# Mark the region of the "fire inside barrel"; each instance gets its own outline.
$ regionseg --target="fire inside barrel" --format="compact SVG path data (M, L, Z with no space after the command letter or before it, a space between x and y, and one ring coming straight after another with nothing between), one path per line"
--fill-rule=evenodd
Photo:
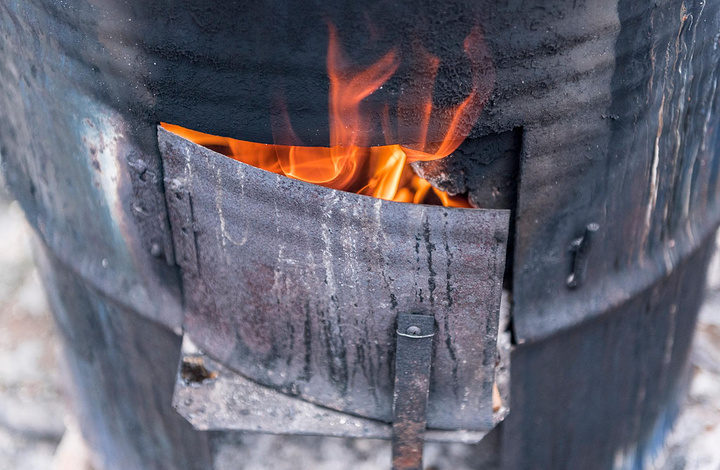
M692 335L702 298L705 269L720 215L720 96L718 92L720 3L703 0L524 1L406 0L268 0L264 2L108 0L0 0L0 171L32 226L37 260L58 323L84 435L103 468L204 470L247 450L238 444L237 431L396 440L397 462L418 468L422 441L485 442L469 451L505 470L528 468L577 469L642 468L657 461L686 389ZM313 467L293 460L280 467Z
M390 122L389 110L386 104L382 122L387 145L367 147L367 137L373 124L362 112L362 101L383 86L398 68L401 58L397 48L393 48L369 67L360 69L349 64L343 53L336 28L330 24L327 69L330 84L329 92L330 147L304 147L293 131L284 104L278 100L278 112L273 122L273 133L296 145L271 145L206 134L163 122L163 127L189 140L256 167L296 179L332 188L399 202L438 204L448 207L471 207L466 197L455 195L435 188L426 180L415 174L409 163L420 161L431 161L446 157L456 150L470 132L490 94L494 75L482 33L477 27L464 39L463 48L471 65L472 83L468 96L460 103L445 110L433 105L433 91L440 60L418 45L415 52L419 69L412 88L401 95L397 105L397 114L418 120L416 127L402 127L399 137ZM444 129L442 142L427 142L427 131L431 120Z

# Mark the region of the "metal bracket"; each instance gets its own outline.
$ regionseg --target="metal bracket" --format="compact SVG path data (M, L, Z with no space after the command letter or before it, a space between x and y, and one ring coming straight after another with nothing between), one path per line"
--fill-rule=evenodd
M595 223L589 223L586 227L583 236L575 239L571 242L570 249L574 254L572 273L567 277L567 286L572 289L576 288L582 285L585 281L587 273L588 256L592 241L599 229L599 224Z
M167 265L174 266L174 251L172 238L168 225L167 217L164 210L160 211L156 208L165 206L165 201L160 189L157 173L148 168L147 162L134 155L128 158L127 163L131 177L131 185L133 193L132 212L140 228L145 246L154 258L164 258Z
M393 411L394 416L392 430L392 470L422 470L423 443L426 426L426 414L430 380L433 337L435 333L434 317L428 315L410 314L399 314L398 321L396 348Z
M175 180L170 180L166 182L166 195L175 248L175 255L177 264L182 267L185 273L196 275L198 270L197 251L195 236L195 231L191 197L189 191L185 189L179 181Z

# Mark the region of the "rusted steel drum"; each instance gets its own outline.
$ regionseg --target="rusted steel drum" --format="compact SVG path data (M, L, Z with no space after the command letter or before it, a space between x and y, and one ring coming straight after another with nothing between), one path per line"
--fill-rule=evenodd
M641 468L662 445L687 384L688 351L702 294L707 260L720 217L717 97L720 3L703 1L568 1L316 2L192 2L7 0L0 5L0 148L5 183L21 204L34 231L37 259L65 346L83 432L106 468L212 468L213 442L224 434L198 432L172 408L185 311L177 242L172 237L157 124L164 121L208 133L257 142L272 142L273 102L280 92L290 122L304 145L328 145L327 23L335 24L353 64L368 64L393 46L411 56L418 45L441 59L433 102L453 106L468 93L468 67L460 46L473 28L481 28L494 78L491 94L467 141L447 159L415 164L418 173L448 192L466 193L476 208L511 211L509 248L504 283L511 300L512 350L509 416L492 431L497 438L476 451L494 454L502 468ZM366 112L379 122L385 103L395 103L414 74L409 66L368 99ZM387 143L381 125L367 137L370 145ZM386 419L387 401L367 416ZM440 138L431 128L429 140Z

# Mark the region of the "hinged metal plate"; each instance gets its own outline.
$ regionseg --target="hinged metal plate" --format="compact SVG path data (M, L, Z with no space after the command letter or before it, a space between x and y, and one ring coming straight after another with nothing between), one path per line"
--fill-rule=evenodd
M240 163L159 128L157 132L167 181L182 181L191 198L197 269L182 267L186 309L185 330L207 354L251 380L326 407L381 421L391 422L396 318L401 311L434 315L437 325L428 411L428 427L440 429L489 430L493 425L493 391L498 319L510 211L458 209L390 202L303 183ZM168 197L171 213L175 199ZM173 234L179 229L172 219Z
M173 407L198 431L228 431L345 437L384 439L391 439L391 425L381 421L350 415L305 401L259 384L240 375L200 351L186 335L183 340L182 353L173 398ZM425 442L435 442L478 443L487 433L483 431L451 431L430 429L425 432ZM187 375L183 373L183 363L204 368L204 373Z

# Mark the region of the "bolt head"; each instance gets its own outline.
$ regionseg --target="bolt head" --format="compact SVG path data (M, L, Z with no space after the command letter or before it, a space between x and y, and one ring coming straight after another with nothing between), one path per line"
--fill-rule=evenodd
M151 247L151 255L156 258L161 256L162 254L162 250L159 244L157 243L153 243Z
M411 326L406 329L406 334L415 336L419 336L421 333L421 328L417 326Z

